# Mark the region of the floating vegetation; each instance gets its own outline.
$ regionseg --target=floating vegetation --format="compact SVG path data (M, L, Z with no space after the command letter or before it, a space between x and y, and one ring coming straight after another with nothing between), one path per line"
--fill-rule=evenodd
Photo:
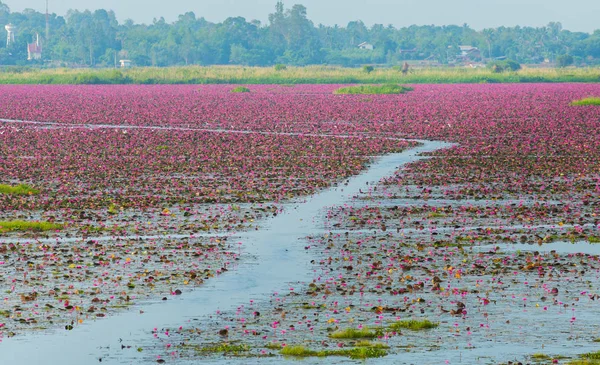
M250 91L251 90L247 87L239 86L231 90L232 93L249 93Z
M550 356L542 353L535 353L530 356L532 360L538 361L542 361L549 360L552 358Z
M242 344L220 343L222 344L217 344L204 347L200 347L196 349L197 352L205 354L210 353L217 354L215 353L225 354L229 354L238 355L247 352L251 350L250 346L246 344Z
M589 97L582 99L573 101L571 104L573 106L583 106L596 105L594 106L600 105L600 97Z
M388 349L390 348L390 346L386 344L378 342L373 342L366 340L361 340L363 341L359 341L354 344L355 347L367 347L371 348Z
M12 232L31 231L40 232L57 230L61 230L66 226L63 224L56 223L50 222L34 222L18 220L12 221L0 221L0 233L8 232Z
M371 338L376 338L382 335L381 331L375 331L368 328L357 329L351 328L341 330L331 333L328 337L335 339L350 339Z
M566 365L600 365L600 351L595 352L585 353L580 355L580 359L572 360L566 363Z
M395 84L386 84L382 85L363 85L357 86L343 87L333 92L336 94L348 94L352 95L361 94L369 95L386 94L402 94L413 90L413 88L408 87Z
M263 347L273 350L281 350L283 347L281 343L269 343Z
M339 356L348 357L352 359L356 359L379 358L387 355L387 351L379 348L371 348L365 347L349 349L325 350L316 351L308 349L302 346L287 346L280 351L280 355L296 357L322 357Z
M26 184L20 184L15 186L4 184L0 184L0 194L13 195L36 195L40 193L40 191Z
M424 320L416 320L412 319L410 320L402 320L391 324L389 327L394 330L408 329L409 330L416 331L434 328L438 326L438 324L430 321L426 319Z

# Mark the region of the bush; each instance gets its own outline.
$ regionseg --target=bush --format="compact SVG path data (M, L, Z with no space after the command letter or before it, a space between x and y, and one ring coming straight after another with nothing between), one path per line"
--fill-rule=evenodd
M495 61L493 62L488 64L488 68L490 68L493 72L498 73L500 73L506 71L517 71L521 69L521 65L517 62L512 60L506 59L508 60L499 61Z
M77 75L75 82L77 84L91 85L104 83L97 75L89 73L87 73L83 74Z
M370 73L374 71L374 67L370 65L366 65L362 67L363 72L368 73Z
M240 86L237 87L231 90L232 93L246 93L250 92L250 89L246 87Z
M283 64L278 64L274 65L275 72L276 71L282 71L287 69L287 66Z
M570 55L565 55L567 54L558 56L556 62L558 67L563 68L572 65L574 62L574 58Z

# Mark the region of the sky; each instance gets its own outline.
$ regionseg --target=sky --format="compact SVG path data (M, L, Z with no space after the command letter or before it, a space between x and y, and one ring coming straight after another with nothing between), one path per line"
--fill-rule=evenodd
M485 28L503 26L542 26L552 21L562 22L564 30L591 32L599 28L600 0L404 0L284 0L285 7L290 8L295 4L302 4L307 7L309 19L318 24L346 26L349 21L362 20L368 26L375 24L393 25L399 27L415 24L420 25L461 25L465 23L477 30ZM248 21L256 19L266 23L268 14L273 12L277 0L49 0L50 12L65 16L68 9L91 10L101 8L114 10L119 21L131 19L138 23L151 23L153 19L163 17L169 22L176 20L178 15L192 10L198 17L203 17L209 21L220 22L231 16L244 16ZM1 0L14 11L21 11L27 7L43 12L45 8L45 0Z

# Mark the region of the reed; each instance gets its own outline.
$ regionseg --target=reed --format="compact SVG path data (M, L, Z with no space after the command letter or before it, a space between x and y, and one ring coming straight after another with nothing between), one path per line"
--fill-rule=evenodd
M474 69L464 68L433 68L413 69L407 75L393 68L376 68L368 74L359 68L346 68L334 66L315 66L278 68L270 67L214 66L186 66L165 68L147 67L124 69L7 69L0 73L0 84L375 84L398 83L407 84L430 83L509 83L532 82L600 82L600 68L556 69L542 69L524 68L518 71L497 73L485 68Z

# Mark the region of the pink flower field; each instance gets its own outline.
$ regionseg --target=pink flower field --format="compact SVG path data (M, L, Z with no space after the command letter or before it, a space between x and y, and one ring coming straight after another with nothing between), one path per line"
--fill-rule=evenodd
M233 237L240 232L263 229L263 224L320 190L343 185L381 156L414 148L421 140L444 141L455 145L426 154L427 158L400 167L395 173L362 189L350 202L340 202L320 214L309 237L300 243L308 255L296 258L307 264L312 281L248 303L237 303L200 324L172 325L177 331L153 331L143 343L145 353L175 362L186 358L294 356L288 349L298 345L324 356L385 357L392 363L422 363L431 353L435 363L460 363L452 351L476 355L491 342L516 348L511 355L494 352L493 362L530 361L532 353L547 352L548 360L568 364L560 355L576 358L579 348L589 349L600 336L591 323L600 312L596 304L600 292L600 188L600 106L572 106L571 101L600 94L600 84L485 84L477 85L416 85L413 92L399 95L334 95L337 85L249 86L251 93L231 94L232 86L0 86L3 97L0 118L0 185L27 184L40 191L34 194L0 194L0 220L48 221L64 225L58 230L42 232L2 230L0 221L0 287L5 294L0 316L0 339L43 330L74 329L88 321L124 311L133 303L193 290L228 272L234 262L247 259ZM411 328L411 323L430 321L430 328ZM413 357L398 358L410 348ZM133 241L135 235L149 238Z

